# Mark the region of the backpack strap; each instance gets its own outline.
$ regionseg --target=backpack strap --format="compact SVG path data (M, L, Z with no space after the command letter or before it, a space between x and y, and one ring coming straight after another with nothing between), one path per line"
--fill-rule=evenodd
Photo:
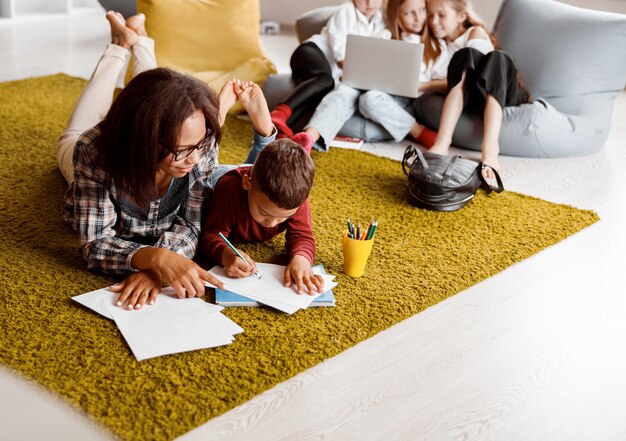
M409 174L410 168L408 162L413 156L415 156L415 149L413 145L409 145L405 150L402 161L402 165L403 171L408 178Z
M408 163L412 158L417 157L420 162L425 169L429 168L427 163L421 151L413 145L409 145L405 150L403 158L402 163L403 170L406 176L408 177L410 173L411 164Z
M494 191L498 193L502 192L504 190L503 183L499 174L494 168L487 164L480 162L477 168L477 171L480 178L481 184L481 188L483 188L486 192L488 194ZM495 176L497 184L497 187L493 187L487 182L482 173L485 168L490 168L493 172Z
M443 176L441 185L444 186L448 186L449 182L450 179L457 161L460 157L459 155L456 155L449 157L449 161Z

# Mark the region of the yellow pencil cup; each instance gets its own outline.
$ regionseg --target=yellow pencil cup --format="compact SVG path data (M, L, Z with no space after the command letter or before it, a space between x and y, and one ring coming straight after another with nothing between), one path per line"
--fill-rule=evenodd
M358 240L349 238L346 231L343 235L344 273L347 275L354 277L359 277L363 275L367 261L371 253L373 247L374 239L366 240Z

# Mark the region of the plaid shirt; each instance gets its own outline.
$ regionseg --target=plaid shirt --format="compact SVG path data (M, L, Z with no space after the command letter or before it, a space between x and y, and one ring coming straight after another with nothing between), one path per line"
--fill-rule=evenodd
M63 213L64 220L77 231L80 239L80 249L90 268L113 274L127 274L137 270L131 266L132 257L141 248L150 246L168 249L190 258L194 257L198 243L204 199L212 189L210 181L213 172L217 164L218 146L200 151L200 161L186 176L173 180L166 195L152 201L147 209L140 208L120 194L110 175L104 170L97 158L96 142L100 134L100 128L96 126L83 133L76 144L73 157L74 169L74 178L65 195Z

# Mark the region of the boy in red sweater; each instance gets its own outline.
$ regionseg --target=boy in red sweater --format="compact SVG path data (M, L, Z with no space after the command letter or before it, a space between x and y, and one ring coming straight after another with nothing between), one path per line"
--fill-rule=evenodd
M228 277L248 277L256 271L256 265L248 255L242 252L249 265L236 255L217 235L221 232L233 243L266 241L285 231L289 261L284 274L285 287L295 283L299 294L320 292L323 282L320 276L314 275L311 268L315 255L315 246L308 197L314 178L314 166L309 154L302 146L287 138L283 138L269 143L260 152L253 166L243 166L230 171L220 178L216 186L202 231L200 243L203 252L213 264L222 264Z

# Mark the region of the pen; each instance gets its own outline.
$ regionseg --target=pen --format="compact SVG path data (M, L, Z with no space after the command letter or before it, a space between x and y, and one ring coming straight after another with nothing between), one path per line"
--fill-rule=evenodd
M252 266L240 253L230 242L220 231L219 233L218 233L220 237L229 247L233 252L247 264L251 266ZM259 279L263 276L257 271L255 271L254 276Z

